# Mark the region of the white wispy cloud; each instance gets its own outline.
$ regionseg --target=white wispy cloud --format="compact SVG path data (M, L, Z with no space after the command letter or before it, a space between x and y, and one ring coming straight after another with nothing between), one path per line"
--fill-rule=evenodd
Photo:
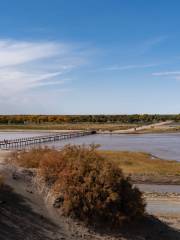
M117 65L105 66L107 67L97 69L91 70L92 72L107 71L122 71L129 70L138 69L149 68L160 65L158 64L138 64L140 65L136 64L133 64L129 65Z
M66 47L63 45L51 42L28 42L8 40L0 40L0 67L17 65L36 60L44 58L48 58L59 54L63 54L66 50Z
M145 41L144 42L142 45L145 49L149 49L165 41L168 37L166 36L159 36L152 38Z
M180 71L166 71L164 72L157 72L151 74L154 76L171 76L180 75Z
M0 39L0 101L8 102L13 104L13 99L19 99L15 102L21 101L22 95L24 99L25 98L32 95L33 89L38 88L53 86L57 89L62 90L62 84L66 82L67 79L66 74L73 69L84 64L84 59L81 55L83 54L77 50L72 44L68 44L50 41L23 41L8 39Z
M135 69L144 68L148 68L153 67L158 65L156 64L143 64L141 65L128 65L120 66L116 65L104 68L104 70L112 71L121 70L126 70Z
M180 79L180 71L166 71L162 72L156 72L152 73L153 76L162 77L163 78L175 80L179 81Z
M150 51L155 50L155 48L164 43L168 38L167 36L156 36L158 37L151 38L144 41L139 45L134 48L134 52L135 50L138 54L139 55L145 54L149 52Z

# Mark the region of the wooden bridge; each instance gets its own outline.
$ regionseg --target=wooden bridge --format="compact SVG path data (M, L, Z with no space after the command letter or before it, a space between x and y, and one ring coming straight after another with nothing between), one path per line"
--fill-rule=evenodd
M28 145L36 144L40 144L45 143L58 141L68 139L85 136L97 133L94 131L79 131L77 132L59 133L48 135L23 138L14 139L10 140L6 140L0 141L0 149L9 149L20 148L24 147Z

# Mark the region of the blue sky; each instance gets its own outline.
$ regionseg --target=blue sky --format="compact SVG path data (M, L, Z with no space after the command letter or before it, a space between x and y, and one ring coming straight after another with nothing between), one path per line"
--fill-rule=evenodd
M52 114L121 114L144 113L180 113L180 1L176 0L154 0L148 1L136 0L37 0L26 1L22 0L1 0L0 5L0 114L27 114L31 113Z

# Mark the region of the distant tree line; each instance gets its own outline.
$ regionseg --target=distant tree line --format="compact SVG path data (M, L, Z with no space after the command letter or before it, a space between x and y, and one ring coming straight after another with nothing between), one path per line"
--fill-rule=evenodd
M180 114L174 115L160 115L156 114L152 115L146 114L135 114L133 115L0 115L0 124L22 124L26 125L31 124L48 124L48 123L52 124L73 123L130 123L128 124L135 123L148 123L164 121L169 120L180 121Z

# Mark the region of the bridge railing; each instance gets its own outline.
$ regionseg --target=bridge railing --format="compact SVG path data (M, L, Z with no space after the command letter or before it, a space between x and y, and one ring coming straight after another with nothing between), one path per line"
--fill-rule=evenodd
M7 149L20 147L32 144L38 144L48 142L64 140L65 139L79 137L94 134L97 132L93 131L74 131L75 132L62 133L58 133L46 135L40 136L36 136L24 138L13 139L9 139L1 140L0 143L0 149Z

